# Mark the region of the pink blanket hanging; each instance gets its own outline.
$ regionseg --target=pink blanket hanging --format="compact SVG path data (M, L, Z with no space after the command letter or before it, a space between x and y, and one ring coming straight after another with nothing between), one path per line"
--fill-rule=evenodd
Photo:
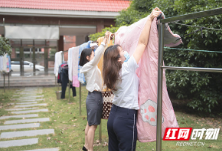
M137 129L138 135L138 140L141 142L150 142L156 140L156 132L157 110L157 93L158 71L158 36L157 23L157 19L155 18L152 23L150 32L148 45L139 63L139 67L136 72L140 80L139 91L139 95L138 97L140 109L138 111ZM115 38L115 44L120 44L123 50L127 51L131 56L135 50L138 43L139 37L148 18L146 17L131 25L127 27L125 26L121 27L116 33ZM162 138L166 127L178 127L178 125L172 104L170 99L168 95L166 84L165 72L164 70L163 77L163 85L162 102L163 100L162 107ZM183 42L179 40L166 44L165 46L177 46ZM174 39L179 39L180 36L172 33L169 27L166 28Z
M78 60L79 56L79 46L75 47L73 47L72 50L72 85L75 87L79 87L80 85L79 81L78 80L78 64L79 58Z

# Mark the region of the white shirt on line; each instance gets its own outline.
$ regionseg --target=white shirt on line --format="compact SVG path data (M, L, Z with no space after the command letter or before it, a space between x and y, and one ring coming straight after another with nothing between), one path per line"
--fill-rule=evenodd
M54 69L54 73L57 78L58 75L59 67L62 63L62 62L64 59L64 55L62 55L62 51L58 51L60 52L56 52L55 55Z
M68 73L69 81L72 81L72 76L73 78L72 73L72 52L74 47L70 48L68 50L68 62L67 60L68 64Z

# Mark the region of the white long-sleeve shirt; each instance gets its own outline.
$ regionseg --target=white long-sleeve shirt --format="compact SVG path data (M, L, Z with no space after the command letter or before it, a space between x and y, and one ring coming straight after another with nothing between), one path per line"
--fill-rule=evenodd
M97 65L98 64L100 59L104 52L105 47L105 43L102 42L100 46L96 49L94 58L90 61L85 64L80 71L82 74L83 72L87 83L86 88L89 92L93 92L94 90L98 91L102 91L103 83L101 73Z
M72 73L72 55L73 47L71 48L69 48L68 53L68 73L69 81L72 81L72 76L73 78Z
M62 51L59 51L61 52L57 52L55 55L55 59L54 68L54 73L57 78L58 75L59 65L61 65L63 60L64 60L64 55L62 60Z

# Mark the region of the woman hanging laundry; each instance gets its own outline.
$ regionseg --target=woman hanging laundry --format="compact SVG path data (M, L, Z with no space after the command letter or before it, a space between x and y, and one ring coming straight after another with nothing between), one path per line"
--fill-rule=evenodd
M143 29L140 35L139 41L135 51L131 57L129 57L129 54L122 49L120 45L116 45L108 47L105 51L104 55L103 74L104 83L107 87L109 89L113 90L114 96L113 105L109 117L107 125L108 132L109 138L109 151L135 151L137 138L137 129L136 125L137 115L137 110L139 109L138 100L138 92L139 80L136 74L136 69L138 68L138 64L146 47L148 43L149 38L149 34L152 20L160 14L159 8L155 8L150 15L147 20L146 24Z
M144 51L142 57L139 62L139 67L135 70L140 82L139 84L138 97L138 104L140 109L137 112L137 120L136 124L137 130L137 137L138 141L143 142L149 142L156 141L157 114L157 103L158 73L159 39L158 32L159 20L160 18L165 19L163 12L161 12L161 15L153 19L150 29L149 36L148 44ZM148 16L143 18L137 22L129 26L121 26L115 34L115 44L119 44L123 50L127 51L130 56L134 54L140 38L140 35L145 26L146 23L149 18ZM163 70L163 79L162 104L162 138L164 135L164 133L167 127L179 127L177 121L171 101L167 90L166 83L165 70ZM173 34L168 24L164 24L164 46L171 47L176 47L182 43L181 37L177 34Z
M105 37L101 45L97 48L95 52L95 57L93 49L89 48L90 49L84 49L81 53L81 55L79 65L83 67L80 71L82 74L83 72L87 83L86 88L88 91L88 95L86 100L87 118L87 124L85 130L85 143L82 150L87 151L93 151L93 143L95 132L97 125L99 125L101 121L102 111L103 100L101 91L103 90L102 85L103 83L101 73L97 66L98 63L100 59L103 54L108 40L111 35L111 33L106 31L105 36Z

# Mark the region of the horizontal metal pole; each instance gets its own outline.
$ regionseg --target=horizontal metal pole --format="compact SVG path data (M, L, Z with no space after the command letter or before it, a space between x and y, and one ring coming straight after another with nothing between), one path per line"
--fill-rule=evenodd
M65 53L63 52L68 52L68 50L65 50L61 52Z
M20 61L20 58L11 58L11 61Z
M48 58L48 61L55 61L55 60L54 56L53 58Z
M33 46L34 45L30 46L21 46L23 47L19 46L17 47L15 46L11 47L15 49L16 48L34 48L32 47L39 48L52 48L57 49L57 46L45 46L37 45Z
M202 17L206 17L216 15L222 14L222 7L220 8L214 9L212 10L202 11L194 13L184 15L172 17L164 19L161 19L160 22L162 23L166 23L173 22L178 20L182 20L180 21L184 20L193 19Z
M42 48L52 48L56 49L58 47L54 46L42 46ZM37 46L36 45L36 47L37 47ZM40 45L40 47L41 47L41 46Z
M192 71L207 72L222 72L222 68L207 68L193 67L180 67L166 66L162 66L160 67L164 69L175 70L187 70Z
M12 46L10 47L15 49L16 48L21 48L20 44L18 47L14 46Z

